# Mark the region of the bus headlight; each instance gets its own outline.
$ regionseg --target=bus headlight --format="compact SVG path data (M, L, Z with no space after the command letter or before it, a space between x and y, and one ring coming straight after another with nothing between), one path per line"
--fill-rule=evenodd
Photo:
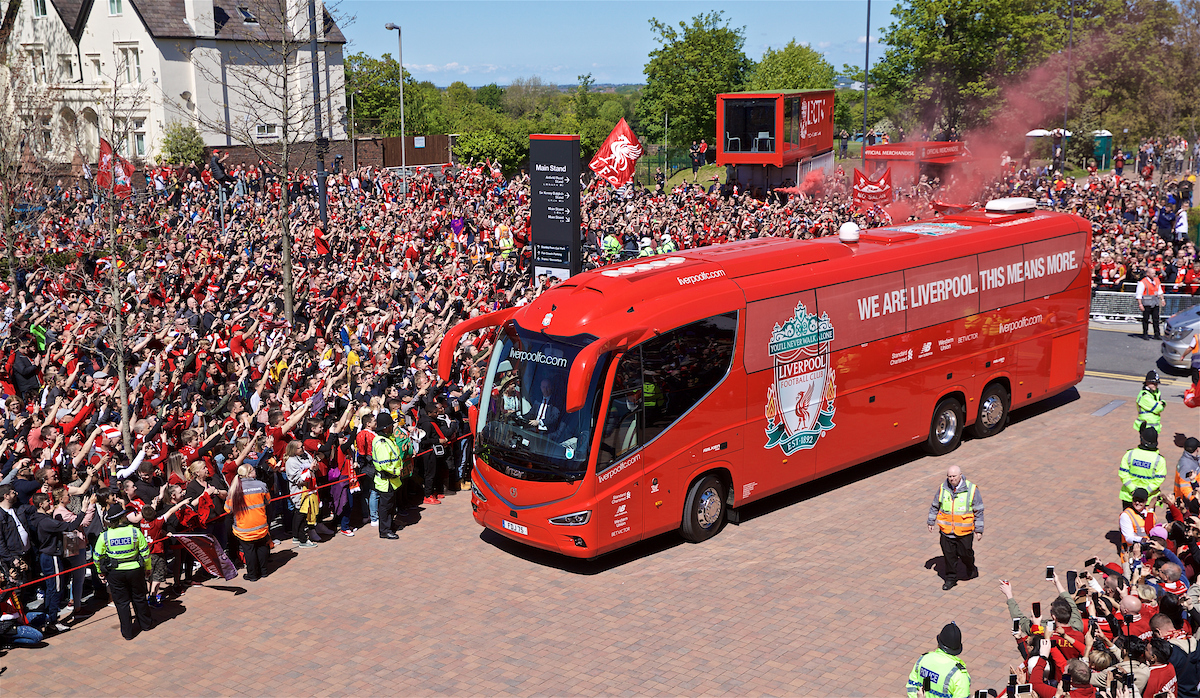
M484 503L488 500L476 483L472 479L471 484L471 490L474 496Z
M551 524L563 526L578 526L586 524L590 520L591 510L583 511L551 518L548 520Z

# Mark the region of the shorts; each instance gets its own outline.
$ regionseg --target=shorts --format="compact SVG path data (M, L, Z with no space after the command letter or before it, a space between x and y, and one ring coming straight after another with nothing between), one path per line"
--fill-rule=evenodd
M166 582L168 574L168 567L167 556L163 553L150 553L151 567L151 581L156 582Z

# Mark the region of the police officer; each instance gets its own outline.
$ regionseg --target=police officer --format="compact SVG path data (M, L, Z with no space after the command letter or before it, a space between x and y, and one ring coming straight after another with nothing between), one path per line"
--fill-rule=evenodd
M1161 431L1161 415L1165 407L1159 388L1159 376L1156 371L1151 370L1146 375L1142 390L1138 394L1136 402L1138 413L1134 429L1140 432L1144 426L1151 426L1157 431Z
M97 540L93 553L100 580L106 582L119 619L122 635L127 640L133 640L135 633L130 606L131 602L141 630L148 631L154 627L147 598L146 575L150 572L151 562L148 543L139 527L133 524L130 516L140 516L131 504L125 507L113 506L106 517L107 529Z
M970 698L970 676L962 662L958 657L962 650L961 630L953 623L946 624L937 637L937 649L923 655L914 666L907 682L907 696L914 697L924 690L924 695L940 698ZM927 678L929 689L923 689Z
M607 260L612 261L616 259L620 256L622 249L622 243L612 227L609 227L605 236L602 241L602 251L603 255Z
M652 238L648 237L641 238L639 249L637 256L639 257L648 257L655 254L655 250Z
M927 524L930 531L934 531L935 523L939 531L940 546L944 557L945 569L943 590L948 590L957 585L957 561L962 560L967 571L967 579L976 578L978 574L973 549L973 540L982 536L984 523L982 498L975 484L968 482L957 465L948 467L946 480L941 484L929 510Z
M661 236L660 240L660 244L657 249L658 254L667 254L675 252L677 248L669 233L664 232Z
M372 461L376 471L374 486L379 498L378 508L379 538L394 540L399 538L395 531L403 529L405 524L394 514L403 485L403 454L393 437L394 425L391 414L384 411L377 414L375 427L376 435L372 443Z
M1119 476L1122 482L1120 494L1122 512L1130 507L1134 490L1141 488L1151 495L1158 493L1166 477L1166 461L1158 452L1158 432L1153 426L1142 426L1139 447L1127 451L1122 458L1119 468Z

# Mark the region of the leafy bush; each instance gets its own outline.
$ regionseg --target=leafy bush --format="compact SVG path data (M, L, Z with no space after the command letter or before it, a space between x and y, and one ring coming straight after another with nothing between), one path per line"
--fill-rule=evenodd
M165 130L161 146L161 156L163 161L169 164L185 165L192 161L203 163L205 156L205 145L200 133L194 125L175 122L168 125Z

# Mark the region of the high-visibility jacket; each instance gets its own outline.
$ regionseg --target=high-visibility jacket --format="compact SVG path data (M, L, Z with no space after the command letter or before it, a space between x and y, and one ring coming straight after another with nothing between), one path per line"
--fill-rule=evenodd
M234 535L241 540L250 541L259 540L269 534L269 528L267 512L267 506L269 499L269 493L265 484L254 478L244 478L239 481L243 497L246 504L246 510L239 514L235 514L232 527Z
M621 253L622 249L621 243L615 235L609 234L604 237L602 241L602 248L603 254L607 257L616 257Z
M963 480L966 486L964 491L954 492L943 482L939 492L939 507L936 518L939 529L943 534L962 536L969 536L975 532L975 517L974 508L976 493L976 486L968 481Z
M1193 480L1181 476L1178 468L1175 469L1174 495L1176 498L1181 497L1187 499L1191 499L1197 495L1197 483Z
M1125 508L1121 516L1127 517L1131 523L1135 535L1140 539L1146 538L1145 517L1139 513L1131 506Z
M401 449L396 443L394 439L383 436L377 436L374 440L372 446L372 459L376 472L374 484L376 490L383 492L395 490L402 486L403 479L400 473L403 466Z
M1166 461L1157 451L1145 450L1139 447L1126 452L1122 459L1119 469L1119 475L1122 481L1120 496L1122 500L1128 502L1132 501L1132 494L1135 489L1141 488L1145 489L1148 495L1152 495L1159 490L1165 480L1166 470Z
M640 248L637 256L640 258L645 257L653 256L655 253L653 246L646 246Z
M655 409L661 407L661 391L653 382L643 382L642 389L643 404L646 408Z
M936 698L970 698L970 676L961 660L939 649L923 655L914 666L907 680L907 695L916 697L922 688L924 678L928 677L930 681L930 690L924 695Z
M1151 391L1143 388L1139 393L1136 401L1138 414L1135 424L1135 431L1140 431L1143 425L1153 426L1157 431L1161 431L1161 415L1165 407L1165 403L1162 399L1159 390Z
M116 564L116 570L135 570L139 568L149 570L151 563L149 553L149 546L140 528L131 524L127 524L122 526L108 529L98 538L93 551L93 557L97 562L106 557Z
M673 240L668 240L660 244L656 251L660 254L666 254L675 252L677 248Z

